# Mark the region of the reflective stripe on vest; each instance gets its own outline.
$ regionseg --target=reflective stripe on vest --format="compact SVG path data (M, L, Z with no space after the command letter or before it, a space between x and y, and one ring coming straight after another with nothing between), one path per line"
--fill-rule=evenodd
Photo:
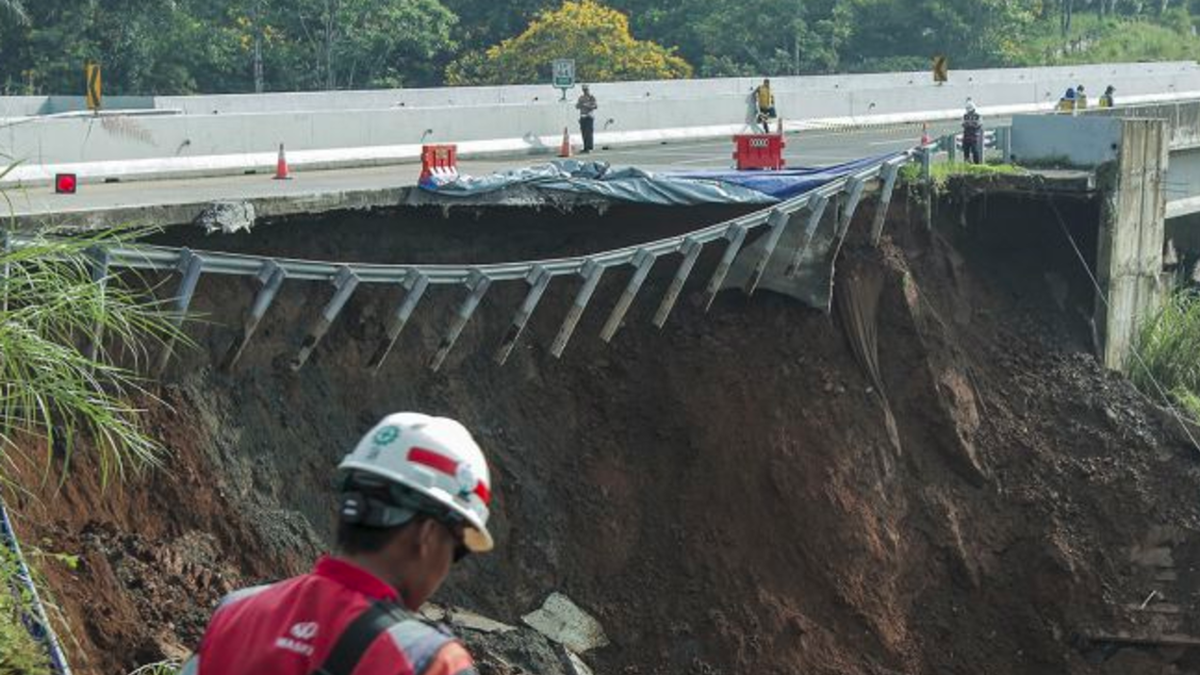
M225 596L218 605L219 609L232 605L256 595L272 587L273 583L263 585L250 587L234 591Z
M413 667L413 672L418 675L424 672L434 658L443 647L456 639L452 635L439 628L417 619L409 619L399 623L389 629L388 634L394 642L408 657Z

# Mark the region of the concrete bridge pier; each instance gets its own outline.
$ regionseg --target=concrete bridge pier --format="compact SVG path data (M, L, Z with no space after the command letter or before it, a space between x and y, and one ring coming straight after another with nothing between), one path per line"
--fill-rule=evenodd
M1097 301L1095 319L1100 334L1104 364L1121 371L1127 368L1142 320L1156 312L1169 286L1163 275L1163 259L1166 198L1164 180L1168 165L1169 148L1166 122L1159 119L1122 119L1117 162L1098 170L1098 186L1103 196L1097 254L1097 278L1108 303Z

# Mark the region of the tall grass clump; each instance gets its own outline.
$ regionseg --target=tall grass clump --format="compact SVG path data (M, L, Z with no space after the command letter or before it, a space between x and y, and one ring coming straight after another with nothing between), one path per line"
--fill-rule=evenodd
M44 447L47 461L57 453L68 468L76 446L94 449L103 483L128 471L158 462L161 450L159 442L144 431L140 418L143 411L130 402L135 398L150 399L136 370L148 360L149 350L179 336L176 325L142 283L127 285L114 276L97 283L92 277L94 249L126 242L130 236L110 233L71 238L31 237L0 250L0 452L10 468L13 450L31 445ZM6 473L0 465L0 478Z
M1189 289L1177 292L1168 299L1158 314L1143 324L1136 345L1142 360L1133 359L1130 379L1143 391L1157 396L1154 380L1195 420L1200 422L1200 291Z

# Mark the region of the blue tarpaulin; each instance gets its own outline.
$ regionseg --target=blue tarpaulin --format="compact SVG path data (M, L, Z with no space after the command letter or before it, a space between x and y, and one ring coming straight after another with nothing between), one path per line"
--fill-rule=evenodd
M859 171L894 155L886 155L820 168L801 168L772 171L749 171L717 170L678 172L652 172L632 167L610 167L606 162L585 162L565 160L478 177L435 178L420 185L426 191L440 196L466 198L493 194L509 190L541 190L597 196L628 202L664 205L733 204L771 204L799 195L839 178Z
M660 174L674 178L696 180L713 180L738 186L768 195L779 201L783 201L817 188L839 178L881 163L902 153L893 153L820 168L802 168L762 171L713 170Z

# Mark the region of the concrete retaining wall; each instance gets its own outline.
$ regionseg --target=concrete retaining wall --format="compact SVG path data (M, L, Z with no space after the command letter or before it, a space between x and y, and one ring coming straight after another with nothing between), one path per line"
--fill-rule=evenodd
M557 148L564 127L575 128L573 101L560 102L548 86L523 86L231 96L163 97L153 100L156 107L180 109L189 114L165 117L74 117L28 118L0 123L0 152L25 161L8 179L29 182L46 181L55 170L73 170L86 179L224 173L271 167L279 144L286 144L292 164L302 168L363 165L415 160L422 142L459 142L461 155L537 153ZM1200 68L1194 63L1160 63L955 72L949 85L934 86L925 72L774 79L778 109L791 130L820 126L944 119L959 116L965 98L974 97L987 115L1048 110L1065 88L1083 81L1097 91L1112 82L1127 100L1200 96ZM718 137L747 130L752 114L750 91L756 79L730 79L598 84L597 142L610 145Z
M1183 102L1142 105L1104 110L1088 110L1089 116L1093 115L1130 118L1163 119L1167 121L1170 144L1173 150L1200 147L1200 101Z
M1050 163L1086 167L1093 167L1118 159L1122 134L1122 119L1108 117L1044 115L1038 116L1023 115L1012 118L1012 158L1017 164L1034 165Z

